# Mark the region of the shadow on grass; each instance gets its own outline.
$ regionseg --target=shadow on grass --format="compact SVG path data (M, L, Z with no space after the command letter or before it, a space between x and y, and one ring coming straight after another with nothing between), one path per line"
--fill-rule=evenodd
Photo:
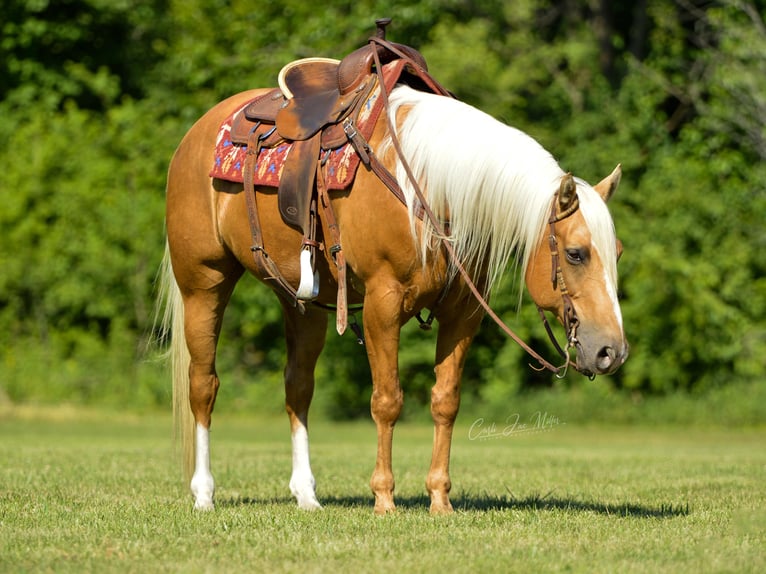
M689 504L662 504L658 506L651 506L627 503L604 503L555 497L549 493L543 496L534 494L520 499L512 494L499 496L489 495L461 494L450 497L455 511L472 512L482 512L495 510L550 511L558 510L580 512L592 512L605 515L633 518L671 518L690 515ZM374 499L370 496L348 496L320 497L320 502L324 507L368 508L372 511ZM229 507L270 504L296 504L293 498L284 497L269 499L257 499L245 497L218 500L217 504L223 507ZM395 501L398 509L428 509L430 504L429 498L425 494L411 497L402 496L396 497Z
M453 508L464 510L477 510L481 511L510 509L517 510L559 510L581 512L593 512L598 514L640 518L670 518L690 515L689 504L662 504L655 506L627 503L603 503L596 501L585 501L568 498L559 498L549 493L543 496L536 494L520 498L513 495L496 496L486 495L466 495L458 497L453 501Z

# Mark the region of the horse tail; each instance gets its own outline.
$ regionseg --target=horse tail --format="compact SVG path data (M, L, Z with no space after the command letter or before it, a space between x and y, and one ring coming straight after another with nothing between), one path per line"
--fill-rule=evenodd
M166 357L170 365L172 384L172 404L175 442L180 451L183 470L187 482L191 477L194 469L195 425L189 399L189 376L190 358L184 332L184 309L182 297L172 269L169 247L166 241L165 251L159 273L159 288L157 322L162 339L169 344L166 353Z

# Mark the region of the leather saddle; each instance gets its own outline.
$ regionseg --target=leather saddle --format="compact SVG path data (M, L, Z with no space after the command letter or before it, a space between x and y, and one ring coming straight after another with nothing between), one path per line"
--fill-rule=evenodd
M375 49L381 66L402 57L395 50L405 55L427 73L427 65L421 54L411 47L399 44L389 43L392 49L380 44L368 44L354 51L341 60L322 58L306 58L287 64L279 73L279 86L254 100L233 121L231 135L233 143L249 145L253 140L253 133L257 136L262 147L269 147L283 141L292 142L292 147L285 162L278 190L279 208L284 221L307 234L310 202L314 191L317 163L321 151L338 148L349 141L343 125L344 119L356 117L376 86ZM378 38L385 39L385 29L391 19L376 20Z

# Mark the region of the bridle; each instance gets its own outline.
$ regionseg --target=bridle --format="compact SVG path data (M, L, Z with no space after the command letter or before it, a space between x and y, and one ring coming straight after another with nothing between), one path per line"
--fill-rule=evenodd
M561 266L557 239L554 224L567 218L577 211L579 207L579 198L575 195L570 205L564 211L557 213L556 206L558 202L558 191L553 197L550 215L548 222L549 228L549 234L548 239L551 256L551 280L554 291L558 289L561 295L563 306L563 319L565 331L567 335L567 343L566 350L561 347L556 338L542 308L537 304L538 312L550 340L559 354L566 361L555 375L561 379L565 376L570 363L569 356L569 350L576 347L577 342L577 330L579 322L573 302L569 294ZM593 379L595 375L591 374L589 378Z
M491 308L459 260L450 241L441 242L452 262L479 304L498 326L540 364L539 368L529 365L536 370L549 370L561 379L565 376L570 364L577 370L577 365L570 360L569 350L577 346L577 330L579 322L572 300L568 292L561 267L555 225L575 213L580 206L576 195L566 210L557 213L558 191L553 196L549 220L549 245L551 253L552 284L554 289L560 291L563 303L563 318L567 339L566 350L558 343L542 308L538 308L545 329L552 343L563 360L563 365L557 367L545 359L528 345L505 324ZM384 114L388 123L390 138L404 170L419 202L424 216L440 236L446 237L444 226L436 217L429 206L403 153L389 114L388 92L383 79L383 70L375 44L381 45L406 60L411 70L422 79L438 93L450 97L455 97L437 83L427 72L394 45L380 37L371 37L370 43L374 58L384 109ZM403 193L396 179L390 172L377 158L367 143L350 138L361 157L368 159L370 168L397 197L402 197Z

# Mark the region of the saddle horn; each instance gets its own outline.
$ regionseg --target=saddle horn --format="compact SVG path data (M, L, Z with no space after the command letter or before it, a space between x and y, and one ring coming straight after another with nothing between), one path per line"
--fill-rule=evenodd
M376 28L376 37L385 41L386 37L386 27L392 22L392 18L381 18L375 20Z

